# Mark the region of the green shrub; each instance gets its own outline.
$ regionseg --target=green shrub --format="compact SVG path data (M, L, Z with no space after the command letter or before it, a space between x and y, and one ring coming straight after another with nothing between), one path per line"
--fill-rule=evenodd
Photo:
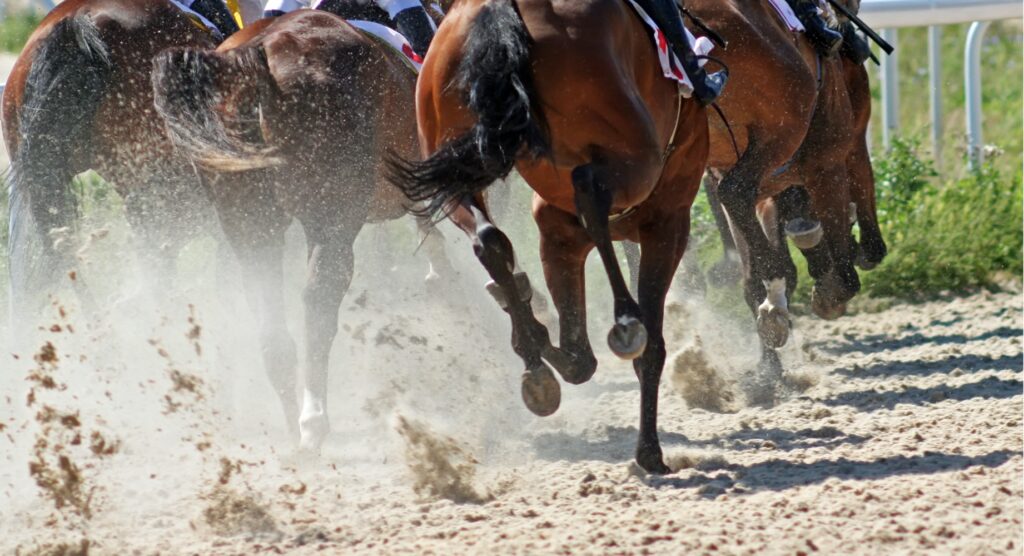
M0 51L11 52L20 52L29 37L42 20L42 16L34 11L25 10L9 14L0 18Z
M1009 272L1020 277L1022 265L1022 219L1024 215L1021 176L1019 172L1011 178L1005 178L992 166L985 166L979 171L938 188L922 187L912 196L907 204L882 220L882 230L891 252L879 269L861 274L865 294L879 296L918 297L944 291L989 285L997 271Z

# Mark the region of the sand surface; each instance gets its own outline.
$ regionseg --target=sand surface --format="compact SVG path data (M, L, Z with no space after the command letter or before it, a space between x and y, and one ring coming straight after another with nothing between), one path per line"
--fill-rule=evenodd
M134 303L115 304L102 322L88 323L70 306L62 317L58 301L37 333L6 341L0 376L0 553L84 546L99 554L519 553L918 554L1020 554L1022 539L1022 297L1019 291L988 292L846 317L832 323L801 317L784 355L788 371L782 399L772 408L747 406L744 374L757 366L752 327L712 316L696 302L674 299L669 315L670 357L662 384L660 434L673 475L649 476L632 465L639 395L632 369L597 346L602 365L590 385L563 387L563 406L552 418L536 419L519 402L519 364L509 348L505 317L481 292L479 270L470 268L439 291L424 289L416 262L362 264L341 313L342 328L333 352L330 408L334 430L319 459L301 458L288 445L277 404L263 374L249 314L242 301L226 296L189 307L184 301L154 312ZM386 252L388 234L368 233L361 238L358 252ZM592 337L601 339L608 317L595 310Z

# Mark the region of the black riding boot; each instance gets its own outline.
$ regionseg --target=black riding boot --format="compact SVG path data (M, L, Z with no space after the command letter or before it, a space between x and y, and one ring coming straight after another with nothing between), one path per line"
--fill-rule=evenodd
M818 12L816 0L787 0L797 17L805 27L805 33L821 54L827 56L835 53L842 43L843 37L839 32L830 28Z
M406 37L415 52L421 56L425 56L429 46L434 36L434 28L429 16L421 6L403 10L395 15L394 22L399 32Z
M868 59L872 57L871 49L868 43L857 32L855 27L852 23L848 22L842 27L843 43L839 53L857 64L862 64Z
M226 38L240 30L236 21L231 13L228 9L223 0L195 0L191 3L190 8L204 17L214 24L221 33Z
M661 29L675 54L682 64L685 72L693 85L693 96L704 105L708 105L712 103L720 96L728 76L726 72L722 71L709 74L701 67L685 32L678 6L674 0L638 0L638 4L642 7Z

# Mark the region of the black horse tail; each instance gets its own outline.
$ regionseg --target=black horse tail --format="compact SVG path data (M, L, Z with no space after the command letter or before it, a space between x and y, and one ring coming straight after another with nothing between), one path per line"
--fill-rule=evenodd
M464 46L457 84L466 94L466 105L477 115L477 122L469 131L445 143L439 150L423 161L408 161L392 156L389 161L389 178L412 201L429 203L422 213L434 215L451 210L454 204L481 191L498 179L506 177L525 150L536 156L548 151L547 129L537 101L529 58L530 38L523 22L510 0L490 0L478 13L473 22Z
M272 167L281 163L273 148L266 146L259 124L261 105L266 99L272 80L265 52L261 47L235 49L225 53L192 49L169 49L157 55L153 63L152 83L156 110L165 121L168 133L174 145L204 168L219 171L243 171ZM230 110L224 110L227 99L231 101Z
M18 118L17 147L7 181L9 185L9 235L8 250L11 280L12 308L31 300L24 298L28 293L52 284L70 269L70 256L59 249L60 241L51 236L58 230L72 226L77 218L77 199L70 189L72 179L77 172L72 162L90 145L94 120L112 71L109 52L95 23L85 14L60 20L39 43L23 89L23 102Z

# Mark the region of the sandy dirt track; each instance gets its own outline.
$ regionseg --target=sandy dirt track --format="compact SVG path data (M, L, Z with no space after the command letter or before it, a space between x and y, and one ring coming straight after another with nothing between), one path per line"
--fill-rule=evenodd
M1022 542L1022 296L1015 290L890 308L829 323L802 317L786 354L790 389L775 408L745 407L739 376L755 362L752 331L725 324L686 302L672 305L670 345L690 347L670 355L661 395L661 437L673 475L648 477L631 463L639 396L631 369L598 347L603 364L592 384L564 388L563 407L544 421L530 416L518 401L518 369L500 313L481 297L468 297L451 309L434 309L422 294L410 294L401 304L366 287L374 273L361 274L342 310L343 331L335 350L332 380L332 435L319 461L303 460L284 447L277 409L251 346L201 306L191 323L187 311L166 316L136 339L115 327L68 332L75 315L52 318L58 326L40 332L55 348L4 362L6 405L0 418L0 554L88 542L93 554L515 553L918 554L1020 554ZM27 472L33 460L61 478L61 453L75 466L80 483L39 489ZM95 432L114 449L94 448ZM35 398L31 409L21 402L31 387ZM405 293L423 289L411 279ZM58 417L39 418L48 406ZM64 508L54 509L64 487Z

